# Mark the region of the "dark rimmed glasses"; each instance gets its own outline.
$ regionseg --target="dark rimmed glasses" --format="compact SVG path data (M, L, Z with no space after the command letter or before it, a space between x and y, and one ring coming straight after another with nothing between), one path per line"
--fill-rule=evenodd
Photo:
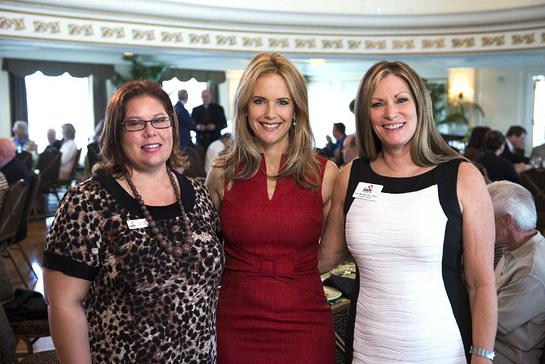
M122 123L124 130L128 132L139 131L145 129L147 123L151 123L152 126L157 129L165 129L171 127L172 123L171 119L168 117L161 117L149 120L135 119L129 119Z

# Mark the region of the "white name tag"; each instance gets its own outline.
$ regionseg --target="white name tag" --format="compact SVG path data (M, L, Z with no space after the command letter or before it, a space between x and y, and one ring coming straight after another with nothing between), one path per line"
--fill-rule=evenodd
M127 220L127 222L129 229L137 229L144 228L148 227L148 224L145 218L141 218L143 219L129 220Z
M359 182L354 192L352 197L365 200L371 201L375 201L378 199L383 188L383 186L381 185Z

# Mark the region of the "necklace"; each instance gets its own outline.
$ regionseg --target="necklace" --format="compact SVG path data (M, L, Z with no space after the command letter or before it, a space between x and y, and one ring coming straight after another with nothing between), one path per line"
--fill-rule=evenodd
M124 177L128 184L144 216L146 221L152 232L158 240L159 244L167 253L172 254L176 257L179 257L183 254L188 254L193 244L192 236L189 228L190 224L184 209L181 198L181 193L176 182L175 182L173 173L172 173L167 166L167 173L171 184L174 190L179 208L181 212L182 227L184 234L184 241L181 246L171 246L173 245L160 231L155 221L148 210L142 198L128 174L124 174Z

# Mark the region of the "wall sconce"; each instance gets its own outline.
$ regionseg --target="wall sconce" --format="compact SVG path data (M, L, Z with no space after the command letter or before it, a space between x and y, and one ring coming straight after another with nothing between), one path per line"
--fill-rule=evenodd
M449 95L449 99L457 99L472 102L474 101L474 87L475 69L471 68L450 68L449 71L449 82L448 80L449 89L448 93Z

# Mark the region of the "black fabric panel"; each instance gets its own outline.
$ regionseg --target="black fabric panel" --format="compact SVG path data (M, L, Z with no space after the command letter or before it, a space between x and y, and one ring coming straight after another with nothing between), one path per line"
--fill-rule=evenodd
M344 339L345 343L345 364L352 364L353 354L353 348L354 332L355 322L357 307L357 303L359 294L360 282L360 274L358 268L356 264L356 274L352 296L346 324L346 330Z
M362 180L362 165L364 164L364 160L358 158L352 161L352 164L349 179L347 190L344 203L344 209L345 217L348 212L354 200L353 194L358 183L358 182Z
M135 199L122 188L113 177L100 174L93 176L93 179L97 180L114 198L123 208L125 208L135 215L143 218L142 212ZM195 204L196 193L190 181L184 176L176 172L174 173L178 179L181 189L182 203L186 212L193 212ZM180 215L180 211L177 202L168 206L146 206L151 215L155 219L163 219L174 218Z
M60 255L46 251L44 251L43 263L43 267L62 272L70 276L91 281L93 281L98 274L99 273L99 269L88 265L65 256Z
M437 168L438 191L440 203L444 212L448 219L446 227L443 249L442 268L442 274L445 287L452 309L455 318L461 334L468 363L470 362L470 357L469 350L472 340L471 314L468 293L462 277L463 272L462 263L463 244L462 223L463 223L457 195L457 180L459 167L462 161L461 158L443 163Z
M25 77L9 73L9 84L10 100L11 122L12 126L16 121L20 120L24 121L28 121L27 95L26 90L26 84Z
M10 73L24 78L25 76L33 74L37 71L41 71L44 75L51 76L59 76L66 72L67 72L74 77L87 77L90 75L103 80L113 78L115 74L114 65L104 65L89 63L57 62L58 61L44 61L17 59L9 59L7 58L3 60L2 69Z

